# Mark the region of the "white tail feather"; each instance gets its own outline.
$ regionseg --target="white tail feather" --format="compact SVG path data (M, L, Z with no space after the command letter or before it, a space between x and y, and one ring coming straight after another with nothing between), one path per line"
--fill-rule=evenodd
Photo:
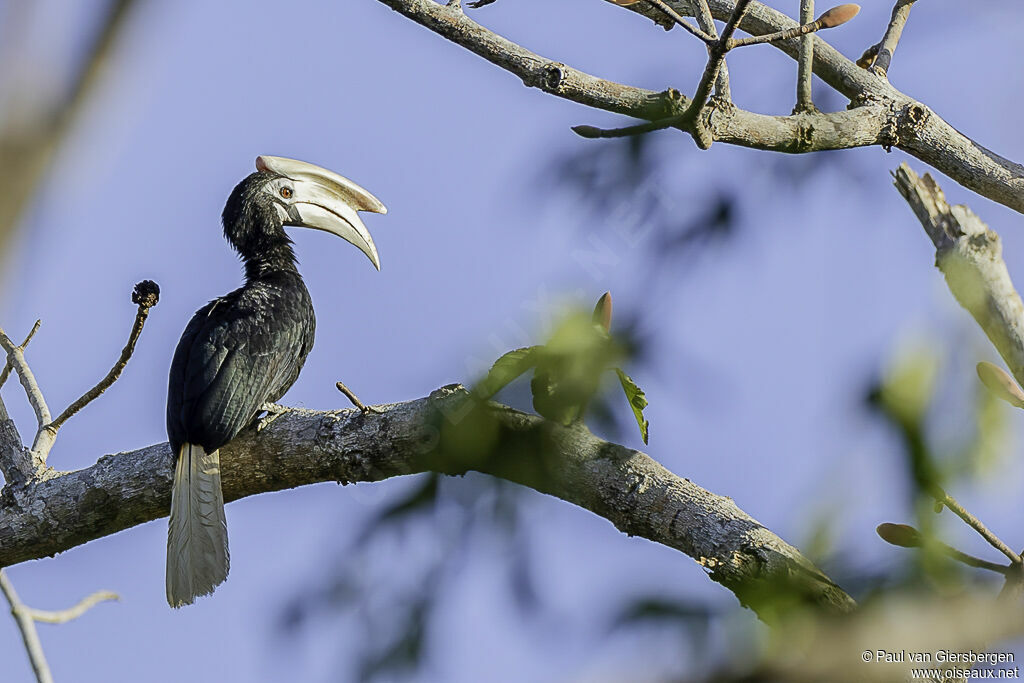
M167 548L166 581L167 601L173 608L193 603L196 597L212 593L215 587L226 579L229 568L229 558L226 522L220 476L219 451L205 452L202 447L187 443L182 445L178 456L173 485Z

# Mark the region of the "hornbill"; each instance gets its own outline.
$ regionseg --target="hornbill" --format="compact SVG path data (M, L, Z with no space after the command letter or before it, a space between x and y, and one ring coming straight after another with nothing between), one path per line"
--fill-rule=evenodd
M364 188L337 174L306 162L262 155L256 159L257 170L239 183L229 197L222 215L224 235L244 263L246 284L196 311L178 343L170 369L166 419L170 447L177 458L171 504L166 567L166 597L172 608L192 603L196 597L210 593L228 576L229 556L218 450L256 420L264 405L278 400L295 381L314 342L315 318L310 296L300 275L286 226L315 228L336 234L362 250L379 271L377 248L356 211L386 212L384 205Z

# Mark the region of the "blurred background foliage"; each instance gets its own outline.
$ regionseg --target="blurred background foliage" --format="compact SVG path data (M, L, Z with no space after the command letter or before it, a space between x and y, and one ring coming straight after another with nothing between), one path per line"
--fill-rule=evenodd
M602 595L612 606L606 621L607 634L622 630L677 632L680 663L697 672L685 681L834 681L893 680L899 670L882 666L868 674L848 662L850 652L838 645L857 633L892 626L888 642L899 642L913 631L923 647L986 648L994 631L1002 638L1024 634L1024 622L995 610L983 628L948 628L960 611L975 612L1003 588L1000 579L957 563L930 545L944 534L933 492L994 476L1011 449L1006 407L974 377L972 359L992 353L979 346L972 355L937 338L898 339L889 358L882 358L861 394L863 403L849 405L896 434L906 476L905 505L922 540L885 567L865 567L834 543L835 511L824 511L813 518L800 550L864 606L864 614L844 625L806 608L793 610L793 596L777 591L780 620L770 632L709 604L673 596L660 587L625 599ZM340 570L323 588L296 596L282 616L282 628L295 637L319 619L360 619L377 599L392 607L374 610L357 669L360 680L392 680L400 674L413 678L429 655L430 638L444 639L442 628L430 629L432 609L445 597L446 585L458 582L459 563L478 534L502 545L507 564L506 584L527 629L545 608L533 587L529 538L517 522L518 488L501 480L473 473L453 480L426 474L402 496L381 506L343 554ZM596 145L552 162L546 188L570 196L594 222L583 230L597 233L621 218L629 230L650 234L639 290L675 285L691 265L745 239L741 217L755 212L740 196L708 186L709 203L680 213L660 197L672 189L657 180L672 161L658 157L656 134ZM591 428L610 439L621 439L627 420L616 389L599 380L610 365L647 365L658 323L644 319L643 306L620 313L627 322L613 328L613 346L601 346L597 310L592 319L580 309L568 310L554 327L549 353L576 378L566 395L552 405L544 402L550 377L541 373L529 383L525 378L539 361L530 354L545 347L527 347L504 354L476 388L479 395L565 423L580 419L581 407ZM440 549L429 563L414 562L416 578L397 588L350 558L366 556L376 544L411 549L425 542ZM779 186L796 191L827 166L856 180L857 162L845 163L841 152L772 160L779 173ZM493 441L494 425L468 420L460 437L469 444L459 450L477 457L523 458L530 454L502 451ZM817 650L808 631L827 633L828 646ZM931 611L936 605L952 605L948 613ZM920 620L934 620L935 629L922 628Z

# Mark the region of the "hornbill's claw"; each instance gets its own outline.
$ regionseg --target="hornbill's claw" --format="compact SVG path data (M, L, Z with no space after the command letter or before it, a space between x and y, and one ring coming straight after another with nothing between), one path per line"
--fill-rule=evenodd
M256 427L256 431L259 432L266 428L275 420L282 415L288 412L290 408L274 403L268 402L260 406L260 411L267 413L257 421Z

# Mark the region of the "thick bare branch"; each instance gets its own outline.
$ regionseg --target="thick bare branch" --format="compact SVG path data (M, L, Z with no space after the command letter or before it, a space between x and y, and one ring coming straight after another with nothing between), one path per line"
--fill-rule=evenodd
M941 189L929 174L920 177L906 164L901 164L894 174L896 187L909 204L936 248L936 265L943 273L950 290L959 303L973 316L1000 354L1019 384L1024 385L1024 303L1015 289L1002 256L1000 237L966 206L949 206Z
M31 456L29 450L24 447L21 437L13 421L10 417L0 396L0 469L7 484L22 484L36 477L37 471L36 463Z
M445 425L457 425L467 415L467 393L459 387L447 387L426 398L378 408L379 412L290 410L260 432L250 428L220 451L226 500L322 481L365 482L431 470L451 474L469 470L481 471L539 490L587 509L611 521L618 529L678 549L698 561L714 580L733 590L742 602L758 610L767 598L789 588L807 601L832 611L848 611L854 602L795 549L737 507L732 500L711 493L665 469L648 455L598 439L583 427L566 428L498 405L488 410L500 427L502 448L515 449L516 457L491 456L454 461L440 457L445 448ZM8 487L0 500L0 567L51 554L168 514L174 460L166 443L132 452L103 457L88 469L62 474L27 487Z

